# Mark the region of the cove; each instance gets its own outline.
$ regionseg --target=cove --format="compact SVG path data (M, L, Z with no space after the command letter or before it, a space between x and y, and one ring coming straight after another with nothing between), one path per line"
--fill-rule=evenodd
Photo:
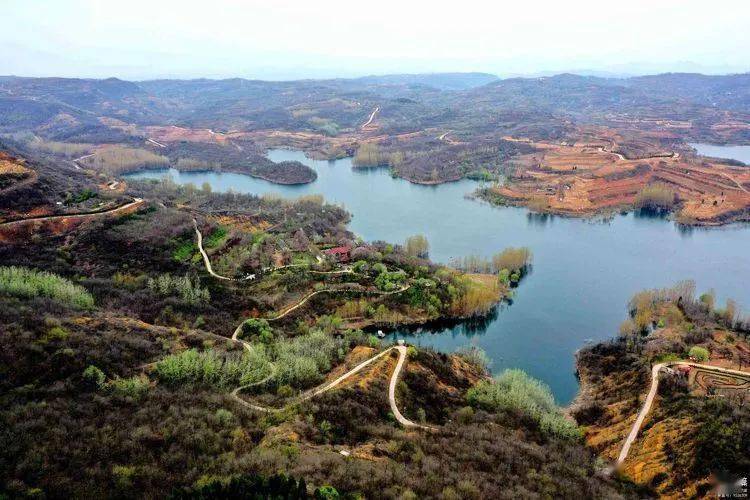
M351 159L315 162L297 151L271 150L268 155L273 161L298 160L317 170L318 180L306 185L280 186L242 174L205 172L147 171L125 176L130 179L159 178L169 173L177 183L209 184L217 191L230 190L255 194L274 193L287 197L321 193L327 201L343 205L352 215L351 230L365 239L400 243L412 234L424 234L430 242L430 259L448 264L453 257L475 254L488 257L508 246L529 246L534 254L533 271L522 281L512 305L501 305L496 314L488 319L422 329L419 333L402 329L393 336L448 352L462 346L475 345L485 350L496 373L506 368L520 368L549 384L559 404L568 404L578 391L574 362L575 351L591 342L597 342L617 335L619 325L626 317L626 303L632 294L644 288L664 287L684 279L694 279L700 292L714 287L720 302L728 297L750 307L750 225L737 225L707 229L682 227L663 219L620 214L605 222L535 215L522 208L495 207L466 197L480 184L467 180L433 186L418 185L391 177L386 169L352 169Z

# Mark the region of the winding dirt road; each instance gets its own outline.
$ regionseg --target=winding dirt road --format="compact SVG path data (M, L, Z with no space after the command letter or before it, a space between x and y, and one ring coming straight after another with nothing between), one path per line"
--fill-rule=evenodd
M365 123L361 125L361 130L363 130L371 124L374 118L380 109L379 106L375 106L377 107L373 110L368 119Z
M91 153L71 160L71 162L74 166L76 169L81 170L82 168L79 163L80 161L94 156L94 153Z
M366 294L385 296L401 293L409 289L411 285L406 285L396 290L388 292L353 288L339 288L318 290L310 293L304 297L297 303L286 309L275 317L266 319L270 322L279 320L303 305L312 297L318 294L323 293L348 292L356 292Z
M637 436L642 426L646 416L650 412L653 402L658 390L658 377L659 373L663 368L676 365L685 365L699 368L704 371L712 372L731 375L750 380L750 373L741 371L684 361L675 361L677 362L660 363L653 366L652 368L650 389L647 395L643 405L629 434L624 443L616 463L617 467L621 466L627 457L631 447Z
M75 214L70 214L43 216L37 216L0 223L0 226L20 225L26 223L36 221L43 221L69 219L81 219L97 217L104 215L108 215L127 210L131 208L139 206L144 203L144 200L140 198L134 198L132 201L123 205L107 210L95 212L87 212Z
M210 259L203 246L203 236L198 227L196 219L192 219L197 237L197 244L199 251L201 254L206 268L210 275L218 279L229 281L245 281L254 279L256 275L249 275L242 278L232 278L223 276L215 273L211 265Z
M408 353L407 347L403 345L396 345L388 348L360 363L339 377L318 387L305 392L282 408L274 408L261 406L241 398L239 394L244 388L264 383L271 378L273 374L261 381L235 389L231 394L233 398L248 408L267 413L277 412L292 404L296 404L306 401L333 389L377 360L394 350L398 352L399 356L396 366L390 378L388 397L391 410L398 422L405 427L434 431L438 428L416 423L403 416L396 403L395 390Z
M399 410L396 403L396 387L407 356L407 347L403 345L393 346L362 362L334 380L304 393L288 404L300 403L324 393L336 387L394 349L398 351L399 358L390 379L388 397L392 413L398 422L404 427L416 428L434 431L438 428L416 423L406 418ZM266 320L270 322L281 319L303 305L312 297L320 293L345 292L360 292L381 295L390 295L400 293L409 289L411 285L405 285L397 290L388 292L356 289L327 289L314 291L303 297L300 301L284 310L275 317ZM242 398L239 394L245 389L264 384L273 378L276 373L276 366L270 363L271 373L260 381L235 388L229 395L242 405L257 411L268 413L282 410L284 408L273 408L261 406ZM208 256L203 247L202 240L202 235L197 226L197 221L193 219L195 230L198 240L198 247L207 270L211 276L220 279L232 281L242 281L237 279L225 277L217 274L213 271ZM247 342L239 338L244 321L234 330L230 340L240 344L248 351L252 351L252 346ZM350 268L341 271L319 272L325 274L351 273Z

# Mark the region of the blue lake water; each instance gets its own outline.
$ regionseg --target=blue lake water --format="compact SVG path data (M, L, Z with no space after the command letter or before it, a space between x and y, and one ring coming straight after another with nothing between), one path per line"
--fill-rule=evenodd
M750 166L750 146L744 145L735 145L723 146L710 144L693 143L689 144L701 155L718 158L733 159L738 160Z
M587 344L616 336L619 324L626 318L625 302L639 289L668 286L682 279L695 279L699 290L715 288L719 299L730 297L750 308L750 226L742 225L708 229L684 229L664 219L619 215L606 222L556 217L539 217L519 208L500 208L466 198L479 184L468 180L434 186L423 186L392 178L386 169L352 170L351 159L316 161L308 159L300 152L273 149L268 156L274 161L297 160L313 167L319 178L309 185L281 186L240 174L203 172L151 171L132 174L128 178L158 178L168 173L179 183L210 183L214 190L260 194L275 193L288 197L320 193L330 202L340 204L353 214L350 229L367 240L382 240L398 243L415 234L427 235L432 260L447 263L454 257L473 254L489 256L509 246L529 246L534 254L533 272L522 281L512 305L501 306L497 316L481 324L467 324L414 335L404 331L396 334L415 344L430 345L447 352L471 344L486 350L495 373L511 367L521 368L550 385L559 404L568 404L578 391L574 362L574 351Z

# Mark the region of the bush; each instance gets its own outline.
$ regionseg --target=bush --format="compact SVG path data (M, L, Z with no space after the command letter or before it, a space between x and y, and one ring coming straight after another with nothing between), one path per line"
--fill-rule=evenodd
M341 340L335 340L321 331L315 331L308 335L297 337L279 342L275 346L277 354L275 361L277 369L277 379L279 383L299 387L309 386L321 380L323 373L330 370L334 361L343 355L344 347Z
M227 234L227 229L223 227L219 227L204 239L203 244L204 248L213 248L218 246L226 238Z
M111 381L106 386L117 395L137 400L141 399L146 393L150 386L148 378L143 375L141 375L128 378L117 378Z
M170 497L173 500L193 500L215 498L242 498L275 499L301 499L308 498L307 489L304 479L297 480L283 474L278 474L268 477L252 474L243 474L226 479L216 478L193 488L185 488L174 491ZM323 497L322 498L339 498L337 497Z
M699 362L706 362L709 358L709 351L705 348L698 346L694 346L689 350L688 355L689 357Z
M272 330L267 320L263 319L250 318L244 321L242 325L242 333L244 338L255 338L264 344L268 344L273 341L274 335Z
M263 379L269 372L269 363L264 350L261 346L256 346L250 351L245 350L240 354L230 354L223 356L213 350L209 350L200 352L194 349L190 349L177 354L170 355L157 363L155 371L158 379L170 385L187 384L194 384L226 389L242 385L246 385Z
M399 289L401 285L406 279L406 275L402 271L390 272L386 271L379 274L375 280L375 284L381 291L393 291Z
M106 378L102 370L97 367L93 365L89 365L84 371L82 375L83 379L90 385L95 388L100 389L104 387Z
M530 417L537 422L542 433L568 439L576 439L581 436L579 430L560 413L554 402L553 396L549 387L518 369L505 370L492 381L481 381L467 391L467 401L473 406L492 412L517 412Z
M66 279L51 273L20 267L11 266L9 267L0 267L0 293L20 297L30 298L44 296L79 308L88 309L94 306L94 299L83 287L74 284Z
M193 282L189 276L179 277L175 277L168 274L163 274L153 278L148 278L148 287L154 292L164 296L177 295L185 302L192 305L209 302L210 298L210 294L207 288L201 288L198 278Z
M457 355L483 373L489 372L490 360L484 350L475 346L467 346L456 351Z

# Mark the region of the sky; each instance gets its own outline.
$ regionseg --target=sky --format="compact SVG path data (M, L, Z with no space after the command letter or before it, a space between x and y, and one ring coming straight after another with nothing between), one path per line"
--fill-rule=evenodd
M115 77L134 80L161 78L220 78L237 77L271 79L350 77L374 74L479 71L503 76L548 74L568 71L616 75L687 71L725 73L750 72L750 0L630 0L611 3L599 0L451 1L381 0L366 2L355 0L179 0L0 0L0 75L86 77Z

